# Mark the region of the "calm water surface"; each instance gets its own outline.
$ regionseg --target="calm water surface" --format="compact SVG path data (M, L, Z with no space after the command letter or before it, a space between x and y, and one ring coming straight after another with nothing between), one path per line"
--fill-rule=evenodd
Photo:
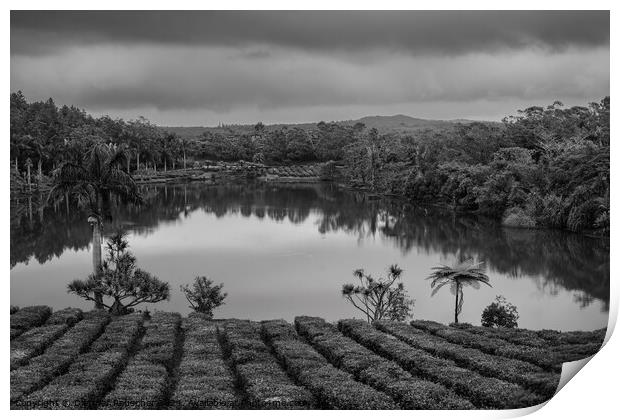
M609 299L609 241L564 232L505 229L490 221L469 217L455 217L449 212L431 207L418 207L387 200L368 200L363 195L343 190L331 184L278 186L261 184L214 186L190 185L142 187L147 203L141 206L113 206L113 221L103 226L106 235L121 226L129 232L128 238L139 265L172 285L171 301L148 305L149 310L158 309L188 313L187 303L179 290L179 285L191 282L196 275L205 275L224 284L229 295L225 305L217 311L217 316L255 319L292 318L304 314L321 316L330 320L360 315L340 297L341 284L353 281L352 271L359 267L378 276L395 262L405 270L402 280L415 301L414 318L452 322L454 299L447 287L431 299L428 274L437 263L451 263L461 257L473 257L486 261L493 288L466 289L461 321L479 324L482 310L500 294L516 305L520 313L519 326L534 329L586 330L604 327L607 323ZM11 305L47 304L57 309L69 306L90 308L91 304L66 293L66 284L72 279L86 277L91 270L91 232L85 212L64 205L41 209L36 198L11 201Z

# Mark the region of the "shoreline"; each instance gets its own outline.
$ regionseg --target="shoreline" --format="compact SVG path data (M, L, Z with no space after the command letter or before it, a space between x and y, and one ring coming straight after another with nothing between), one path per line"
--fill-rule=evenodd
M157 185L201 182L207 185L216 185L224 183L251 180L256 180L271 184L314 183L329 182L336 183L339 187L350 191L364 194L367 199L372 200L388 199L397 201L403 204L415 204L398 194L376 192L364 187L349 185L339 177L326 178L321 175L320 169L325 162L318 162L305 165L285 165L275 166L246 162L236 163L218 162L217 164L183 169L173 169L155 172L151 171L132 174L137 185ZM486 218L509 230L546 230L559 231L599 239L609 239L611 235L588 231L574 231L543 226L507 226L503 224L501 219L497 219L483 215L476 211L459 209L449 204L440 202L417 202L418 205L433 207L454 213L457 216L472 216ZM33 188L32 192L28 192L26 185L14 186L11 179L11 198L25 198L37 194L47 194L51 188L47 182L40 188Z

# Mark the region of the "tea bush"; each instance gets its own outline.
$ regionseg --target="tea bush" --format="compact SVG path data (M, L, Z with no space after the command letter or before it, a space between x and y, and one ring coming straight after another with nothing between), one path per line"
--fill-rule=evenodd
M312 347L300 340L293 327L283 321L269 321L262 323L262 332L263 336L273 349L276 355L286 367L288 372L300 383L311 391L316 397L321 407L343 409L394 409L398 407L392 398L368 386L354 380L352 376L334 367Z
M534 394L518 386L499 379L485 377L471 371L459 367L453 362L445 359L434 357L423 351L414 348L377 330L363 321L355 320L341 320L338 324L339 329L346 335L350 337L379 354L394 361L411 373L441 384L451 389L458 394L467 398L478 408L516 408L532 406L545 401L543 397Z
M180 409L229 409L241 407L241 398L235 390L235 379L225 361L218 340L216 324L209 321L207 317L201 314L194 314L183 321L185 336L181 361L178 370L179 380L170 401L171 408Z
M42 355L32 358L28 364L11 371L10 384L11 393L10 398L11 403L15 403L24 396L42 387L63 371L77 358L79 354L86 350L90 345L103 331L110 318L108 313L96 310L86 313L83 320L79 322L70 330L53 343Z
M47 306L29 306L21 309L11 314L10 317L11 339L16 337L31 328L42 325L51 314L52 312L51 308Z
M313 395L305 389L295 384L287 375L270 353L269 349L261 339L260 330L260 324L248 321L233 321L218 325L218 330L226 353L229 357L238 378L240 384L248 397L250 407L259 408L268 408L277 404L285 408L312 408L315 404Z
M100 401L112 385L114 378L121 372L124 367L132 347L138 340L143 319L142 315L135 314L113 319L103 333L92 345L89 352L79 355L75 361L68 367L67 373L56 377L47 385L41 389L29 395L23 403L32 408L92 409L96 408Z
M484 353L476 349L463 347L449 342L442 338L427 334L411 326L387 321L382 321L374 324L378 329L394 336L412 346L428 352L433 355L455 361L457 365L477 372L482 375L499 378L525 387L533 391L550 398L554 394L559 382L559 375L551 372L546 372L541 368L530 363L500 356L495 356Z
M103 400L102 407L108 409L159 409L165 401L169 377L175 355L175 344L181 321L180 314L156 312L145 327L145 333L140 344L140 347L116 381L115 387Z
M322 318L297 317L294 322L301 335L305 335L311 342L313 346L333 364L341 369L354 375L356 379L382 391L391 396L405 409L474 409L473 405L468 401L456 395L442 386L419 378L414 377L396 364L381 357L349 338L345 337L332 325L327 323Z

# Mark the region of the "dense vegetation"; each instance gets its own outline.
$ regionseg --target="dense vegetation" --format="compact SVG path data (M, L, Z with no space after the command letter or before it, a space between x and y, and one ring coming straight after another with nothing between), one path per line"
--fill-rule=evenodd
M453 131L427 132L417 137L394 137L371 132L346 150L345 159L346 176L351 184L368 186L373 189L406 196L410 200L428 202L443 202L459 209L477 212L504 220L505 225L526 227L543 226L569 229L575 231L592 230L609 231L609 152L610 148L609 127L609 97L602 101L586 107L563 108L558 102L546 108L532 107L520 112L519 116L506 118L502 126L477 123L459 126Z
M184 143L175 136L164 132L143 118L129 121L107 117L95 118L75 106L66 106L58 107L51 98L46 101L28 103L20 91L19 91L11 94L10 108L11 144L11 160L13 168L20 174L25 173L29 161L37 175L49 175L51 171L67 160L78 161L94 144L101 143L124 145L132 158L128 163L131 171L138 169L172 167L182 163L183 157Z
M448 326L427 321L415 321L410 324L392 321L379 321L371 325L361 320L343 320L333 325L320 318L301 316L292 325L283 320L258 322L235 320L210 320L207 315L195 313L183 319L178 314L158 312L149 317L144 314L113 316L103 311L85 312L70 308L52 313L46 306L19 309L11 315L11 330L26 328L23 334L11 340L10 400L13 409L56 408L150 409L165 408L188 409L212 408L439 409L509 408L530 406L548 400L555 392L560 376L560 363L593 355L601 346L605 331L569 332L474 327L467 324Z
M383 193L394 194L415 202L440 203L461 211L473 211L503 220L505 225L519 227L552 227L580 231L594 231L605 234L609 232L610 98L586 106L565 107L557 102L545 108L536 106L519 111L518 115L505 118L502 124L480 122L446 125L410 133L381 132L365 127L363 123L324 123L296 127L255 125L252 130L236 130L234 126L216 130L207 130L196 139L185 139L156 127L143 118L131 121L115 120L108 117L94 118L76 107L57 107L52 100L28 103L20 92L11 94L11 159L16 175L25 176L30 166L40 177L48 174L64 160L77 158L94 143L101 142L123 145L129 154L128 171L182 167L199 160L250 161L279 165L292 163L340 161L343 165L342 175L350 185Z

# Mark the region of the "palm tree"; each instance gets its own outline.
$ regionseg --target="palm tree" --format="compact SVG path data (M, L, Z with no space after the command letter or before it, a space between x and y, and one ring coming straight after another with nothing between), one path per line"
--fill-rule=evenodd
M451 292L455 295L454 323L458 323L458 316L461 312L463 303L463 286L470 286L476 289L480 289L480 282L492 287L486 274L483 262L474 263L471 259L459 263L453 266L443 265L431 268L435 271L426 279L432 279L431 287L433 288L431 296L433 296L444 286L449 284Z
M53 173L53 186L49 195L48 200L60 201L66 195L77 198L79 205L89 209L88 223L93 227L93 273L97 278L100 274L102 261L101 257L102 225L104 218L110 219L110 200L112 196L117 196L124 202L131 202L140 203L142 200L134 180L125 169L125 164L127 157L124 148L115 148L98 141L88 150L80 161L73 161L63 162ZM95 297L95 308L103 308L102 295L98 293Z

